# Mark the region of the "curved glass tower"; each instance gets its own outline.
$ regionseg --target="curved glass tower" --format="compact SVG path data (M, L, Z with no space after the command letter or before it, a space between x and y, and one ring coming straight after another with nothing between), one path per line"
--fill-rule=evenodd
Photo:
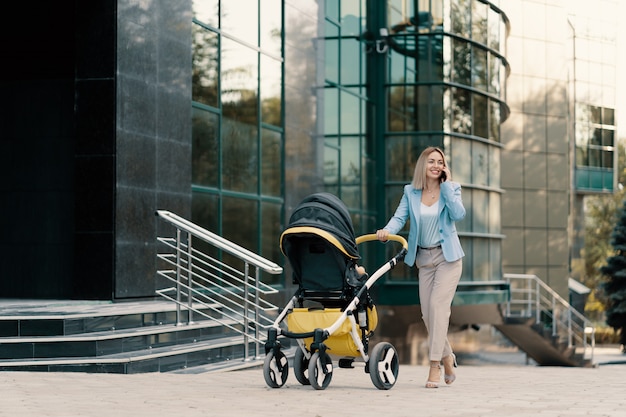
M384 73L383 84L370 77L370 85L378 85L370 91L375 103L378 95L387 105L376 126L380 126L374 137L384 138L379 145L377 166L379 178L384 178L379 195L386 196L380 211L379 227L393 214L402 194L402 186L411 181L415 160L426 146L439 146L447 153L454 180L462 184L467 216L457 226L465 252L462 281L501 280L501 247L500 206L502 190L500 186L500 126L510 113L505 102L505 89L509 66L504 55L508 30L508 19L494 2L474 0L434 0L429 1L389 1L385 10L386 20L373 23L369 28L370 39L380 47L370 53L372 64L384 59L379 69ZM400 268L392 273L392 281L414 281L417 277L407 268Z

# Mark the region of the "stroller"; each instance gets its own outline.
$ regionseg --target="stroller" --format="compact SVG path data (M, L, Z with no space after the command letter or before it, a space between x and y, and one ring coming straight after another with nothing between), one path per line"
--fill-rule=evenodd
M388 239L402 244L402 250L370 276L356 263L359 259L358 244L377 239L375 234L364 235L355 239L353 225L347 208L340 199L329 193L315 193L305 198L296 208L290 218L288 227L280 237L281 251L287 258L293 270L293 279L298 288L296 292L269 329L265 349L266 355L263 368L265 381L270 388L280 388L285 384L289 371L288 359L281 349L280 336L298 341L293 361L294 374L299 383L321 390L325 389L331 382L333 370L333 358L338 359L339 368L353 368L355 362L365 362L365 369L377 389L387 390L393 387L397 378L399 368L398 355L393 345L387 342L378 342L369 353L369 339L377 326L378 318L369 290L376 281L405 257L408 245L403 236L390 235Z

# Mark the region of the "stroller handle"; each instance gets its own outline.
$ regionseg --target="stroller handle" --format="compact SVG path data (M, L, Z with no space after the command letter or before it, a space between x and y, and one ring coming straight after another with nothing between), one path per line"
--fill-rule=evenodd
M377 235L375 234L368 234L357 237L356 240L357 245L366 242L371 241L378 240ZM401 236L392 234L387 237L388 240L397 242L401 244L405 250L408 250L408 244L406 240Z

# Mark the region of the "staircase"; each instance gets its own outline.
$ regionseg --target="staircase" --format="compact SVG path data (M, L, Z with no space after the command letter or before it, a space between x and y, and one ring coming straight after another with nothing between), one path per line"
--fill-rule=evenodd
M264 347L267 332L278 313L278 307L267 300L279 291L263 283L263 274L281 274L281 267L170 212L158 210L157 215L165 223L172 236L156 238L161 245L156 272L167 285L157 291L158 299L128 302L108 302L55 300L37 301L0 301L0 371L38 371L110 373L175 372L195 373L262 365L265 356ZM500 301L475 323L490 323L540 365L577 366L594 366L595 330L588 320L535 275L505 274L502 286L508 288L508 301ZM289 340L282 340L283 345L289 348Z
M509 284L510 292L510 300L506 303L502 323L493 325L538 364L549 366L580 366L585 367L594 366L593 358L595 345L595 329L588 320L535 275L515 274L505 274L504 279Z
M157 216L170 225L173 237L158 237L161 247L157 274L172 285L157 291L158 299L128 302L71 301L67 300L20 301L0 300L0 371L40 371L105 373L194 372L241 368L262 364L264 340L278 308L264 298L279 291L262 283L262 273L277 274L283 272L281 267L167 211L158 211ZM212 256L195 248L194 244L202 245Z

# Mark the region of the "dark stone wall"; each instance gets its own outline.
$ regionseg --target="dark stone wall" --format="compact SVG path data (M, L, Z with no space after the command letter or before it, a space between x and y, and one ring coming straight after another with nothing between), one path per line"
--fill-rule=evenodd
M3 64L0 68L0 175L0 254L0 298L119 299L153 297L156 284L156 236L167 227L158 223L154 214L157 209L167 209L189 218L191 199L191 0L140 2L109 0L87 2L34 0L23 4L12 4L13 12L0 16L2 38L12 40L3 46ZM14 16L28 16L28 24L15 27Z
M139 2L123 0L118 2L117 32L116 127L116 169L115 232L115 298L154 297L156 278L156 237L163 228L153 213L158 209L168 210L190 219L191 207L191 29L192 16L190 0Z
M36 1L11 4L10 12L0 14L0 33L3 40L0 76L0 194L0 298L55 298L72 294L74 230L74 163L74 128L73 119L74 97L74 59L75 55L74 34L75 18L73 1L56 2Z

